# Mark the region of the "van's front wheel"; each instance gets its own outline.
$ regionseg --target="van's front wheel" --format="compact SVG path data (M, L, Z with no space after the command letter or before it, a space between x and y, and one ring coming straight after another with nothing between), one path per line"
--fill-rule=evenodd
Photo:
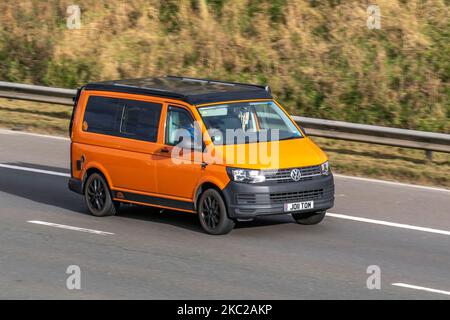
M214 235L221 235L229 233L234 227L235 223L227 215L227 211L225 203L222 197L218 191L214 189L207 189L201 196L199 202L198 208L198 212L200 223L204 230L208 233Z
M99 173L94 173L87 178L84 194L86 206L91 214L99 217L115 215L118 207L112 200L110 191L107 183L103 177Z

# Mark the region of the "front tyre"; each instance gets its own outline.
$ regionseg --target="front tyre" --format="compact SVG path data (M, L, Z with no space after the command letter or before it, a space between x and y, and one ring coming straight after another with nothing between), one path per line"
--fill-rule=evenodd
M292 216L294 219L298 224L307 225L314 225L320 223L325 217L326 213L325 211L321 211L319 212L315 212L311 214L293 213Z
M234 221L228 218L226 206L222 197L218 191L214 189L207 189L201 196L199 202L197 211L199 217L200 223L203 228L208 234L215 235L221 235L229 233L233 229L235 224Z
M112 200L110 191L108 185L103 176L97 173L94 173L88 177L85 188L84 193L85 202L88 209L91 214L98 217L111 216L116 214L117 210L117 205Z

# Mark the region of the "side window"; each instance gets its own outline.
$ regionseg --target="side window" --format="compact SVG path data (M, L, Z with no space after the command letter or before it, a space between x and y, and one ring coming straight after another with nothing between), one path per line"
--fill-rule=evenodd
M179 107L169 106L166 121L166 132L165 143L169 145L177 145L179 141L179 137L189 133L193 142L194 136L194 121L191 115L188 111L184 109Z
M125 102L121 126L120 127L120 132L122 136L133 139L152 142L156 142L157 138L158 129L162 106L161 104L132 100L121 100Z
M83 125L83 130L89 132L104 134L151 142L156 142L159 122L162 108L161 104L154 103L135 100L120 99L96 96L91 96L88 101L86 108Z
M88 100L84 117L83 130L89 132L105 134L116 135L119 131L123 107L119 105L117 99L97 96L91 96Z

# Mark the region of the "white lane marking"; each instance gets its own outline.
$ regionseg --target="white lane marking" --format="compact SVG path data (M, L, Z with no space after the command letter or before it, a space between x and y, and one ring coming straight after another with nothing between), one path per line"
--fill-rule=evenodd
M50 175L68 177L70 177L70 174L66 173L58 172L54 171L44 170L26 167L17 166L13 165L1 164L0 165L1 168L5 168L17 170L32 172L45 174Z
M327 216L343 219L356 221L375 224L406 229L412 230L432 233L446 235L450 235L450 231L417 226L397 223L385 221L366 218L359 217L340 214L332 213L327 213ZM70 174L52 171L24 167L2 164L0 164L0 167L8 168L13 169L33 172L40 173L57 176L70 177Z
M425 232L445 235L450 236L450 231L417 226L405 224L391 222L359 217L346 215L333 213L328 213L325 215L336 218L356 221L381 225L412 230Z
M48 135L42 134L33 133L29 132L19 131L12 130L0 129L0 134L17 135L25 135L38 137L45 138L61 140L70 141L70 138L59 136Z
M442 294L446 295L450 295L450 292L448 291L441 290L430 288L419 286L402 283L393 283L390 285L395 286L402 287L412 289L425 291Z
M83 232L96 234L101 235L114 235L114 233L101 231L97 230L83 228L65 225L36 220L26 221L29 223L35 224L48 226L57 228L66 229L70 230Z
M351 176L344 175L338 174L334 174L333 173L334 177L346 179L350 179L367 182L376 183L388 184L389 185L404 187L418 188L431 191L450 192L450 189L440 188L427 186L417 185L410 184L397 182L382 180L367 178Z

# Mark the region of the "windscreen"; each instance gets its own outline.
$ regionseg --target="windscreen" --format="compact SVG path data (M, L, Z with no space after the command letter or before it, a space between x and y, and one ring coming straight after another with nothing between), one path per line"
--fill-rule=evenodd
M280 107L272 101L265 101L263 102L247 102L208 106L197 108L204 122L212 139L215 144L231 144L248 143L266 141L275 141L302 138L303 137L300 131L297 127Z

